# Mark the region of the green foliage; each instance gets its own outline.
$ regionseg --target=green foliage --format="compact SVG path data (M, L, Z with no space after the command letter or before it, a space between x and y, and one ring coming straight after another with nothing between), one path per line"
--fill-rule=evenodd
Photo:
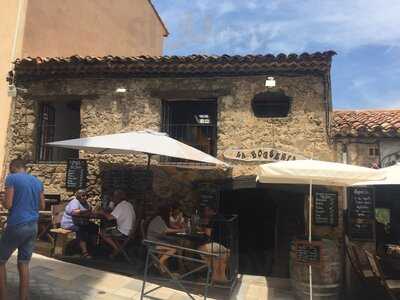
M375 210L375 214L376 220L380 223L387 225L389 222L390 224L390 209L386 208L376 208Z

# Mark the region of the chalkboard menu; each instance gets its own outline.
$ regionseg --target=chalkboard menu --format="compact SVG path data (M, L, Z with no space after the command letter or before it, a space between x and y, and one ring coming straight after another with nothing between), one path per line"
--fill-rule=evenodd
M374 238L374 223L372 222L364 222L356 221L358 222L353 222L349 223L349 235L352 240L357 240L366 241L373 240Z
M374 239L375 211L375 197L373 188L358 187L349 189L349 194L348 229L347 227L348 234L352 240L362 240L366 241Z
M66 187L69 189L79 189L86 188L87 178L87 162L86 160L78 159L71 159L67 161L66 180Z
M301 241L295 241L296 261L299 262L309 264L317 264L320 262L321 252L321 244L317 242Z
M211 206L217 209L218 209L219 205L219 189L217 185L217 184L210 182L198 182L194 185L199 195L199 207L202 208L207 206Z
M314 196L314 225L322 225L337 226L338 222L338 194L333 192L316 192Z
M374 190L371 188L350 188L350 203L349 207L350 211L350 217L353 218L369 220L373 220L375 216L374 213Z

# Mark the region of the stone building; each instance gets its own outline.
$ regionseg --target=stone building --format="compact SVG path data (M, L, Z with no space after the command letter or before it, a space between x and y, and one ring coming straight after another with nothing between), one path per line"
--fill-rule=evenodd
M354 110L334 111L331 132L334 144L334 149L336 160L345 163L375 168L379 168L388 167L400 162L400 110L392 109L390 110ZM375 209L376 219L387 226L387 235L386 240L397 241L400 230L400 205L398 200L400 197L400 190L398 185L374 186L375 200ZM374 251L376 246L374 241L368 245L364 245L364 247Z
M369 167L386 167L394 164L400 160L400 110L364 110L334 111L333 115L332 130L332 136L335 146L336 160L341 162Z
M31 171L45 182L46 193L64 199L73 191L66 188L66 159L82 157L88 161L88 187L94 201L104 194L108 183L129 173L139 171L146 174L145 158L139 155L123 156L109 156L49 148L45 144L50 141L139 130L165 131L171 136L211 154L229 163L232 167L225 169L154 157L151 168L152 180L149 189L140 191L140 176L133 175L122 180L129 181L134 190L133 197L142 201L147 212L160 201L171 200L180 202L188 214L200 203L203 186L212 191L217 185L220 209L225 213L236 213L248 221L241 223L239 231L253 230L254 235L242 234L241 245L258 248L257 232L267 237L261 251L275 247L275 254L284 253L278 258L288 263L288 249L279 252L280 247L287 247L287 239L304 231L304 193L295 189L266 190L255 185L255 170L257 165L268 161L307 158L333 160L335 156L329 134L332 111L330 75L331 59L335 52L294 55L202 56L198 55L182 57L85 57L20 59L16 62L11 81L26 92L18 94L13 104L13 112L8 141L9 159L27 155L32 158ZM315 233L340 238L342 227L341 217L339 226L328 230L315 226Z

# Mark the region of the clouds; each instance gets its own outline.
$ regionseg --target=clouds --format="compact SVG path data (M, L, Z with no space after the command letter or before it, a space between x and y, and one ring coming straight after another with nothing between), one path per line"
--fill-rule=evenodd
M372 99L400 99L399 91L395 88L400 80L400 19L398 15L400 8L400 0L373 1L369 0L245 0L153 0L171 33L166 43L165 53L183 55L194 53L221 54L276 53L294 53L321 51L332 49L341 54L334 58L333 78L335 102L344 107L362 105L381 105L380 101Z
M277 0L268 1L260 0L224 0L220 1L202 0L185 1L181 0L158 0L154 3L159 7L162 15L174 15L174 18L166 18L166 22L172 34L167 44L167 52L169 46L176 48L174 44L183 42L190 48L195 47L201 52L228 53L234 51L245 51L250 43L250 52L300 52L310 48L325 47L345 51L370 44L383 45L390 47L400 47L400 19L398 15L400 8L400 0L386 0L384 4L378 1L360 0L343 1L317 0L305 0L301 1ZM207 36L207 43L198 41L198 35ZM197 27L198 24L207 24L208 31L204 31L204 26ZM191 28L192 35L187 35L187 28Z

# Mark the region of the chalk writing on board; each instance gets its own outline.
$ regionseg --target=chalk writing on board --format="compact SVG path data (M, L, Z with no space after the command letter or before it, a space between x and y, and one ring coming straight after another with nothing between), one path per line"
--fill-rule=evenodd
M84 188L86 187L87 173L87 164L86 160L78 159L70 159L67 164L66 185L67 189L79 189Z
M299 262L309 264L317 264L320 262L321 250L321 246L320 244L315 242L301 241L296 241L295 243L296 257L296 261Z
M374 196L373 189L369 188L354 188L350 190L350 214L350 218L367 219L371 220L374 219Z
M349 224L349 236L350 236L352 240L373 240L374 238L374 223L372 222L367 222L363 223L355 222L354 221Z
M317 225L325 225L336 226L338 223L338 194L331 192L316 192L314 198L314 223Z
M217 185L213 183L207 182L196 183L196 188L198 192L199 196L199 206L201 207L205 207L210 205L216 208L218 208L219 195L219 191Z
M349 216L347 229L349 237L353 240L359 240L366 241L373 240L374 238L375 215L374 210L375 205L374 192L373 188L358 187L360 188L351 188L349 191Z

